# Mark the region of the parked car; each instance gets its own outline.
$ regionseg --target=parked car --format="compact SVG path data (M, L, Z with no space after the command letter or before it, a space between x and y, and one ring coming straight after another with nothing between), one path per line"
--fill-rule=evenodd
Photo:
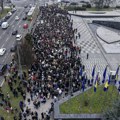
M8 12L7 16L12 16L12 12Z
M3 56L5 53L6 52L6 48L1 48L0 51L0 56Z
M8 22L2 22L1 26L3 30L4 29L7 29L9 26Z
M18 30L14 30L12 33L12 35L17 35L18 34Z
M3 75L5 72L7 68L7 64L3 65L5 64L0 64L0 75Z
M1 19L0 22L0 27L2 25L3 21Z
M13 8L11 11L13 14L16 10L16 8Z
M6 15L4 18L5 22L6 21L11 17L7 15Z

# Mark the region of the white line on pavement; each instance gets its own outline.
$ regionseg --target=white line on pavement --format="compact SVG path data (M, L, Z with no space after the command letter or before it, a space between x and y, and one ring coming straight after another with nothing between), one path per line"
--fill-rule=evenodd
M5 60L7 56L5 54Z
M4 64L5 59L3 59L2 61Z
M2 87L5 81L6 80L3 80L0 86Z
M4 43L1 47L2 49L4 47Z
M7 37L6 42L8 41L9 37Z

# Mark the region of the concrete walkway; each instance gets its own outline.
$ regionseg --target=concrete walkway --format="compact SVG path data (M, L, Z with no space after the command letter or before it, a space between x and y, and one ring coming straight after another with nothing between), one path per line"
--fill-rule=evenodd
M32 100L30 103L30 105L27 101L28 97L30 100L30 95L31 94L27 93L25 102L26 108L25 106L25 111L27 106L29 107L27 108L31 108L31 111L35 112L35 110L38 114L38 116L39 120L43 120L41 118L41 113L44 112L42 113L47 113L51 106L51 102L54 100L50 99L47 99L47 101L44 105L44 103L41 103L39 108L37 109L34 107L33 102ZM31 116L27 117L27 118L31 120ZM52 116L50 120L53 120Z

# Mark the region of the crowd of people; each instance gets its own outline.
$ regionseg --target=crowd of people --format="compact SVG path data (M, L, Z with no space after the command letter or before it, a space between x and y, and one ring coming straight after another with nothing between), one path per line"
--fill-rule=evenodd
M81 52L81 48L75 45L75 41L76 37L77 29L73 29L73 20L71 20L71 15L68 14L68 12L56 6L48 6L46 7L40 7L39 19L37 20L37 24L34 32L32 36L33 38L33 47L32 49L35 55L35 59L29 71L28 72L30 80L30 82L27 86L27 92L31 93L30 94L30 98L29 101L32 100L34 105L36 109L39 108L41 103L46 103L48 99L53 98L54 102L58 99L64 94L64 95L68 95L70 93L75 92L81 89L82 85L82 79L84 78L80 78L80 74L79 73L81 66L84 72L85 68L85 67L81 62L80 54ZM78 37L80 38L80 33L78 33ZM53 109L48 110L52 112ZM45 118L49 120L49 117ZM87 79L86 77L86 81L87 83ZM42 114L42 118L44 118Z
M10 89L13 93L14 97L18 97L19 93L20 94L22 95L24 100L26 100L26 94L30 94L30 98L29 99L27 98L28 105L25 106L25 102L21 100L19 103L19 106L21 110L19 114L19 120L38 120L40 119L37 110L41 105L46 103L48 99L53 99L53 103L52 101L51 106L47 113L41 113L41 119L44 120L49 120L54 107L54 102L55 102L62 97L66 95L70 94L79 90L81 90L82 86L82 82L84 78L86 81L83 82L90 84L88 83L91 81L87 81L87 77L83 76L84 77L80 76L80 69L81 67L83 71L85 71L85 67L82 63L80 58L81 48L75 44L76 39L77 35L80 38L80 33L77 34L77 29L73 29L73 20L71 19L71 15L65 10L62 9L57 6L48 6L44 7L40 7L39 15L39 19L37 20L36 27L32 35L33 41L33 46L32 50L34 54L34 61L31 66L31 67L28 71L28 78L26 78L26 73L24 72L22 80L26 80L28 81L21 84L16 88L14 88L13 83L16 84L16 78L21 79L18 75L18 71L17 70L13 70L14 72L13 76L9 78L8 82ZM29 104L32 102L36 111L32 111L29 107ZM9 103L5 104L8 106L8 104L9 104L10 112L13 109ZM7 98L9 101L10 97L9 94L8 92ZM14 120L18 120L18 119L15 115ZM22 84L25 89L23 90L21 87ZM2 101L3 99L4 101L4 95L3 97ZM12 62L14 63L14 59Z

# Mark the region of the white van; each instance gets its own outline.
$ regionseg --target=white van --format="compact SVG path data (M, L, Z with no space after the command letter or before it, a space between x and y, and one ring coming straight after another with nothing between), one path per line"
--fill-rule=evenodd
M9 26L8 22L3 22L1 26L2 28L3 29L9 28L7 27Z

